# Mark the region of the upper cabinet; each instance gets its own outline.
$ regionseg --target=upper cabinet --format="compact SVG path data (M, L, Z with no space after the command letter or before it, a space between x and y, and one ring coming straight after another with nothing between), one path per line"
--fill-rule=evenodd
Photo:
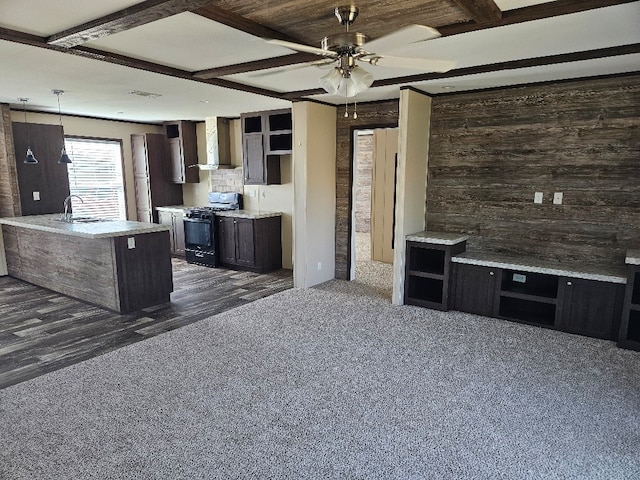
M179 184L190 183L199 183L199 168L189 168L198 164L196 128L195 123L190 121L176 121L174 122L165 122L164 126L167 145L167 150L169 157L169 162L167 174L168 178L171 182Z
M280 155L290 154L292 150L292 120L291 109L249 113L242 115L244 183L248 185L265 185L281 183L280 166Z

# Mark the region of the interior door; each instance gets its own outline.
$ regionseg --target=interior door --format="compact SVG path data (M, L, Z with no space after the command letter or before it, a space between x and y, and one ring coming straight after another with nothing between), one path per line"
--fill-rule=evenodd
M371 199L372 204L371 221L371 238L372 260L388 263L393 263L393 241L395 194L396 168L398 141L398 128L376 129L373 133L373 162Z

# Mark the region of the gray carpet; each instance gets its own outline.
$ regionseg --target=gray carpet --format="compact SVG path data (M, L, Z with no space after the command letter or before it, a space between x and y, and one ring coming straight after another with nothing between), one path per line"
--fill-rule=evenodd
M355 283L333 281L311 290L288 290L191 325L0 391L0 479L230 479L234 478L561 479L640 479L640 353L617 349L613 343L455 312L444 313L412 307L396 307Z

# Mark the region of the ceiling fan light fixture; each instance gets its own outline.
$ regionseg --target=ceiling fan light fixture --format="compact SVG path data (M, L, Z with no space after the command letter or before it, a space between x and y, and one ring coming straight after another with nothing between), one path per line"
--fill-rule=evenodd
M350 73L350 77L354 86L358 91L355 93L358 93L367 89L373 84L374 78L372 74L361 67L356 65L357 66L353 67Z
M330 71L320 78L319 82L321 87L330 94L337 95L339 91L340 86L343 80L343 75L339 67L334 67Z

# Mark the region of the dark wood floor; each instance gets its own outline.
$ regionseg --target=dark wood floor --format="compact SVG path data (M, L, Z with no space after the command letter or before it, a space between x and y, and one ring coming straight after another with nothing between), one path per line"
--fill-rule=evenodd
M210 268L187 264L184 260L173 258L174 289L170 303L128 314L121 315L9 277L0 277L0 389L102 354L200 320L235 307L292 287L293 282L291 270L282 270L262 275L253 273Z

